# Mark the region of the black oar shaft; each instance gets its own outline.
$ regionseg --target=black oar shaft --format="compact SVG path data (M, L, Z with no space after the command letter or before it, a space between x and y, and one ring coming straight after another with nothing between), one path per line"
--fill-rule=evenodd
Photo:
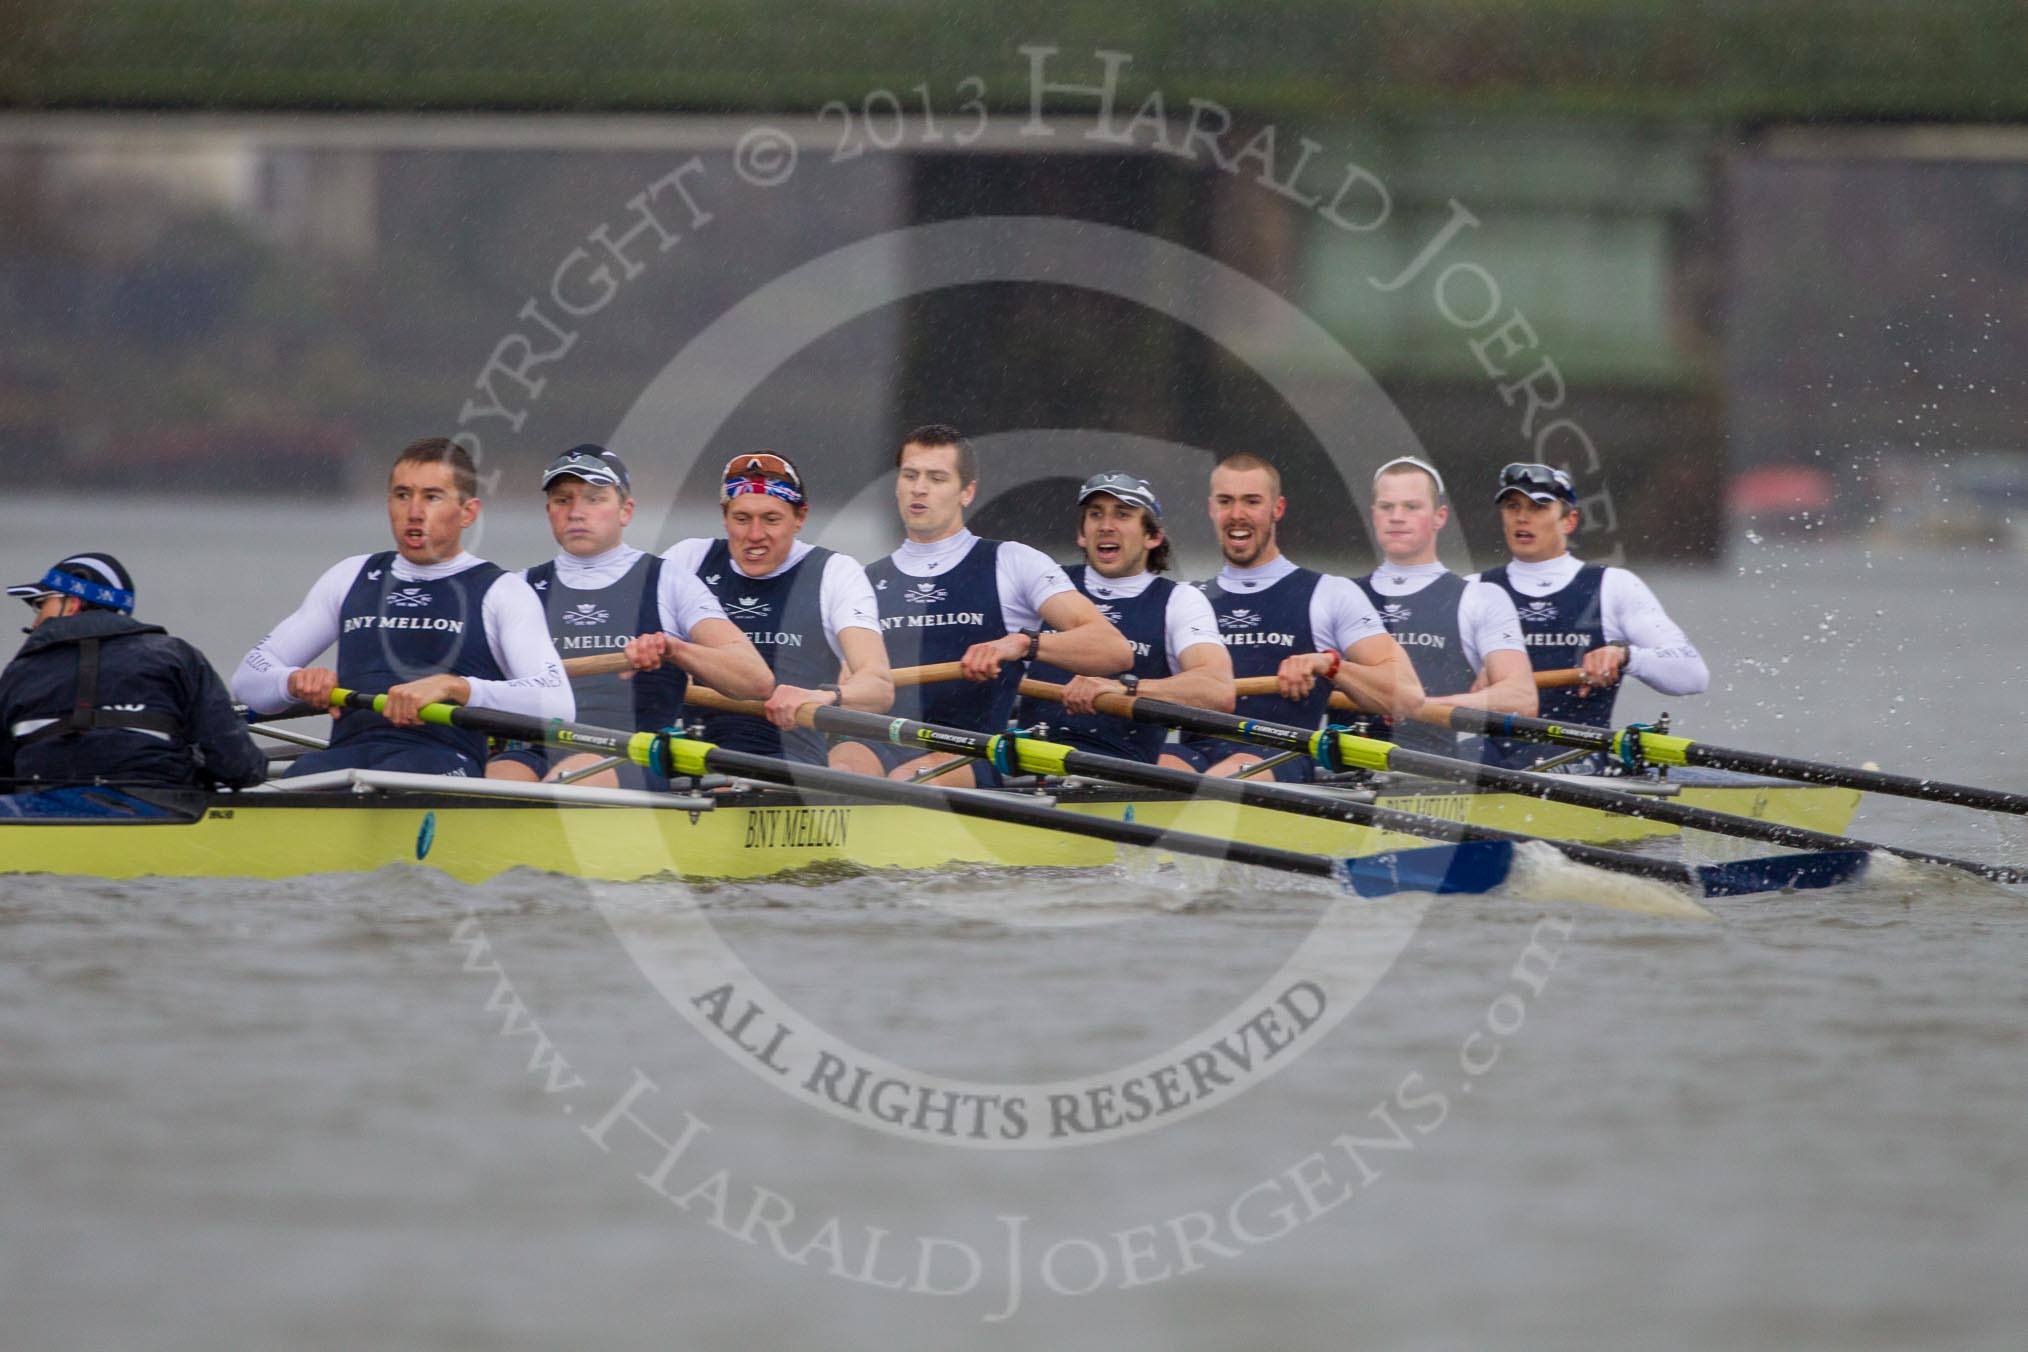
M1455 731L1519 738L1616 754L1621 736L1637 735L1645 757L1659 763L1675 763L1741 772L2020 815L2028 815L2028 795L1727 747L1642 730L1625 734L1608 729L1459 708L1450 710L1448 724Z
M1886 845L1679 804L1559 777L1470 763L1339 734L1337 746L1373 747L1372 761L1386 769L1479 786L1709 832L1811 850L1880 850L1900 857L1969 872L1996 882L2028 882L2028 872L1906 847ZM1133 700L1136 719L1169 723L1188 729L1291 750L1309 750L1315 734L1298 728L1230 716L1154 700Z
M925 808L1112 842L1212 858L1326 879L1338 878L1341 866L1331 858L1271 847L1193 835L1148 825L1068 812L1038 802L979 790L949 789L872 777L822 766L800 764L651 733L628 733L582 724L458 706L438 705L426 709L425 719L505 737L621 756L646 767L658 739L688 755L699 755L705 770L864 800ZM373 708L374 696L360 692L341 692L347 707Z
M1539 837L1365 804L1304 788L1198 774L1017 737L1012 742L1017 757L1025 750L1045 753L1042 763L1024 759L1019 768L1032 772L1077 774L1151 789L1447 841L1503 841L1532 844ZM813 707L813 725L820 731L894 743L919 749L988 758L1007 743L997 736L842 709ZM1689 887L1697 883L1688 866L1579 842L1543 841L1576 862Z

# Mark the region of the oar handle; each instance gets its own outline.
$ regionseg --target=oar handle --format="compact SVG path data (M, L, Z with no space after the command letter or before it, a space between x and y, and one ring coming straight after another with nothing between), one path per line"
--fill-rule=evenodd
M629 672L635 669L622 651L585 657L565 659L563 665L567 677L576 680L594 676ZM896 688L905 688L963 678L960 663L950 662L895 669L891 674Z
M1535 684L1540 689L1573 687L1584 684L1584 674L1581 669L1559 669L1535 673ZM1235 693L1240 696L1277 694L1279 689L1276 677L1243 677L1235 681ZM1414 716L1418 721L1440 728L1450 728L1452 711L1448 705L1426 706ZM1329 700L1329 709L1341 711L1357 711L1357 706L1342 692L1334 691Z

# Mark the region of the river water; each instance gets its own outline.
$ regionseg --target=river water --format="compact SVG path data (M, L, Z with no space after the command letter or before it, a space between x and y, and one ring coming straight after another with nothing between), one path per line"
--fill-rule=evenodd
M1204 865L1171 871L591 890L548 875L467 888L428 872L387 871L285 884L0 880L0 1318L8 1347L2019 1347L2028 1324L2027 916L2020 893L1914 870L1839 890L1715 903L1715 923L1647 919L1560 900L1553 875L1528 896L1346 907L1310 884ZM2028 561L2002 553L1907 554L1861 543L1740 544L1726 568L1646 574L1718 675L1695 701L1627 698L1713 740L2021 788L2028 768L2009 735L2028 639L2015 620ZM62 503L0 508L6 566L27 577L79 545L119 544L141 581L144 612L199 642L222 668L294 601L318 567L384 537L375 506L307 521L274 504L115 505L83 540ZM1068 1077L1190 1094L1177 1066L1218 1039L1270 1072L1138 1132L1107 1130L1087 1097L1066 1122L1030 1121L1008 1149L856 1108L822 1111L760 1058L788 1008L863 1065L1017 1087ZM2020 824L1971 812L1869 799L1854 832L2012 863L2028 862ZM750 977L718 1023L670 998L662 962L694 948L696 924ZM1272 1034L1304 1023L1303 972L1363 973L1357 995L1277 1051ZM523 522L489 550L539 557ZM966 1107L1006 1146L1004 1106Z

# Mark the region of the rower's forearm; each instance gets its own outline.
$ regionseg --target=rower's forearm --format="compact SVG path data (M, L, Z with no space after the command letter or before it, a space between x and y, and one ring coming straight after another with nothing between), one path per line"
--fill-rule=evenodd
M1140 694L1170 702L1230 714L1235 709L1235 690L1231 679L1212 673L1185 671L1168 677L1143 680L1137 689Z
M869 713L885 713L893 706L895 688L891 674L888 670L859 671L840 683L840 700L842 707Z
M1347 660L1342 663L1333 683L1352 698L1357 707L1370 712L1382 713L1398 720L1412 718L1422 706L1426 694L1405 656L1371 667Z
M1536 717L1539 710L1539 697L1530 672L1520 680L1505 680L1476 691L1449 695L1426 695L1425 706L1475 709L1490 713L1514 714L1525 717Z
M1132 647L1124 637L1108 624L1085 624L1063 631L1046 631L1041 636L1038 649L1039 660L1076 674L1095 676L1111 676L1132 667L1134 656Z
M492 710L546 720L555 719L570 721L576 717L574 690L558 662L551 668L535 675L505 680L466 678L467 698L463 701L468 707Z
M1640 680L1661 694L1673 696L1686 696L1704 693L1709 686L1709 668L1695 648L1685 645L1671 648L1630 648L1626 674Z
M288 690L288 679L296 667L282 665L261 647L256 647L245 656L234 670L228 684L233 699L260 713L278 713L294 702Z
M765 700L776 686L775 675L752 645L743 643L714 647L686 643L680 650L678 661L688 674L702 684L730 698L754 700Z

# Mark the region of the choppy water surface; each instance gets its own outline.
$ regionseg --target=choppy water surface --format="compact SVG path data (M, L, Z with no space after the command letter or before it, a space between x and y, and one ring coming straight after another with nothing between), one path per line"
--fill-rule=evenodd
M842 1047L955 1081L1019 1083L1127 1075L1239 1027L1331 901L1314 885L1201 867L1163 874L1132 867L1101 877L838 878L821 884L605 889L523 874L473 889L407 870L289 884L10 880L0 886L1 1292L8 1346L1337 1346L2018 1347L2028 1308L2018 1273L2028 1242L2028 1131L2021 1112L2028 916L2021 893L1902 870L1838 892L1718 902L1718 924L1664 923L1544 898L1382 904L1342 922L1319 951L1378 980L1340 1022L1239 1094L1159 1129L1069 1147L983 1151L816 1110L672 1005L651 981L652 956L699 916L757 984ZM1844 549L1748 552L1728 571L1650 575L1722 673L1712 695L1676 710L1693 734L2016 787L2028 781L2005 732L2028 643L2008 617L2025 567L2001 554L1897 558ZM233 600L159 584L157 616L200 636L222 665L310 580L311 565ZM1857 832L2026 863L2021 824L1948 809L1870 801ZM743 1040L765 1045L768 1009Z

